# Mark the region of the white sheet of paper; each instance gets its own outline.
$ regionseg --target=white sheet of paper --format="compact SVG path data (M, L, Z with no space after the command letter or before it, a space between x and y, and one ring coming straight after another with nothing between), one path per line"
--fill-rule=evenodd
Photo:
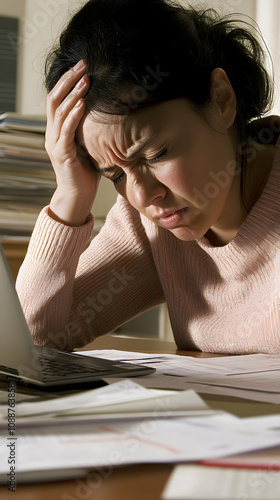
M75 424L84 425L89 422L111 422L115 420L130 421L138 419L148 419L153 418L158 419L162 418L193 417L198 416L209 417L209 415L224 413L220 411L210 409L193 390L174 393L170 396L155 397L152 399L136 401L108 406L87 409L78 411L72 410L65 412L49 413L21 416L17 421L17 429L27 429L31 427L36 427L39 433L39 428L47 426L62 426L70 424L75 425ZM3 421L0 425L0 431L8 423Z
M83 351L78 353L99 357L138 363L141 359L141 364L151 364L158 363L169 365L170 369L178 369L178 375L182 376L188 374L190 366L193 371L204 372L216 374L219 372L236 375L237 374L246 374L270 371L280 371L280 360L279 355L261 354L256 354L229 356L221 356L206 358L198 358L190 356L183 356L167 354L149 354L145 353L104 349L106 350Z
M280 415L278 414L272 414L270 415L266 415L258 416L243 418L242 421L244 426L248 426L251 430L261 431L261 429L266 430L275 430L280 431Z
M30 401L35 401L39 398L36 395L19 393L20 392L16 392L16 403L19 403L23 401L25 402ZM1 410L1 405L7 405L8 403L8 394L7 390L0 390L0 408Z
M267 431L257 432L242 425L242 420L228 414L219 414L205 417L166 419L155 419L127 421L114 421L103 423L88 422L82 425L76 424L53 427L22 429L18 428L16 446L18 472L37 470L47 470L73 468L116 466L127 464L146 463L173 463L185 461L194 461L230 455L280 445L280 431ZM0 473L7 473L8 464L7 457L8 451L6 447L0 447Z
M119 382L99 388L79 392L69 395L58 397L54 399L48 399L44 401L40 401L33 403L23 403L17 406L17 417L20 418L21 416L50 413L55 413L68 410L95 407L129 401L154 397L153 391L145 388L129 379L122 379Z
M162 500L279 500L280 482L280 471L262 470L251 470L232 468L206 467L193 465L177 465L172 473L162 495Z
M188 415L205 414L210 414L214 413L194 391L162 391L145 388L130 379L126 379L104 387L96 389L44 401L18 404L16 408L16 416L19 424L24 417L28 420L34 422L35 417L40 418L44 416L61 418L61 416L80 415L125 414L129 413L134 414L150 413L155 419L157 415L163 415L167 417L176 410ZM7 412L5 407L0 408L0 416L2 412L3 421L2 426L7 418Z
M169 375L163 375L157 372L146 377L137 377L137 383L147 388L153 388L175 390L185 390L192 389L197 392L203 394L209 394L229 396L267 403L280 404L280 391L278 394L270 392L251 390L239 388L208 384L201 382L202 383L193 382L188 378ZM104 379L109 383L115 382L120 379L115 379Z
M220 457L216 459L205 460L199 461L203 465L210 465L220 467L235 467L253 469L280 470L280 446L271 448L259 450L241 454L231 455L227 457Z
M154 359L150 354L113 350L99 350L95 351L86 351L87 355L138 363L147 364L156 368L157 372L146 377L139 378L137 382L146 387L173 389L185 389L192 388L196 391L215 394L225 394L243 398L278 404L280 403L280 357L276 355L259 354L215 357L211 358L197 358L189 356L167 355L157 354Z
M223 378L209 375L207 382L206 381L204 376L200 377L196 376L194 377L194 381L205 383L208 383L213 386L214 385L225 386L223 387L234 388L247 389L257 391L261 391L271 393L274 395L280 394L280 371L276 371L268 370L269 371L264 371L249 373L240 374L234 375L235 374L225 375Z

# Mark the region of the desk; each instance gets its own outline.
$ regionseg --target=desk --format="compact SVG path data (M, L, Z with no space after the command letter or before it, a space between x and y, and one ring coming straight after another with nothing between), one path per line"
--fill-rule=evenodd
M160 500L162 492L173 468L173 465L163 464L148 464L96 471L92 471L87 478L83 478L67 481L22 485L18 485L15 493L8 492L7 486L0 486L0 498L7 500L11 498L22 500ZM106 336L97 340L95 344L96 349L109 348L124 350L148 352L167 352L171 354L190 355L201 357L211 356L204 353L195 352L179 351L171 343L141 339L129 339ZM212 407L226 410L239 416L249 416L273 413L280 413L280 405L272 405L235 398L210 395L203 395L203 399Z

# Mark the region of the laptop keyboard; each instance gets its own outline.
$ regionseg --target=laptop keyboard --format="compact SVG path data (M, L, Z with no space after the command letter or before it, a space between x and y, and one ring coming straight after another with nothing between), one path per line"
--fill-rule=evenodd
M109 369L103 370L105 369L100 367L94 366L86 366L82 363L77 360L73 360L69 363L64 363L56 359L48 358L41 356L39 356L42 369L43 370L44 378L59 377L65 377L75 375L75 379L80 373L80 377L84 377L88 375L99 375L103 372L107 374Z

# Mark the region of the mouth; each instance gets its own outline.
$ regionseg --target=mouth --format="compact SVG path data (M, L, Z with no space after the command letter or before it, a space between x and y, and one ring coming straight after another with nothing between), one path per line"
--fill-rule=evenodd
M182 224L184 217L188 210L187 208L184 208L170 212L165 212L154 217L157 223L158 223L163 227L170 229L174 228L181 224Z

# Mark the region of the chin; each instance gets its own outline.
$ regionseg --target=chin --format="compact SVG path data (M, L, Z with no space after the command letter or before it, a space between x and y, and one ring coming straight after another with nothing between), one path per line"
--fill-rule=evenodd
M205 231L193 228L187 227L181 227L170 230L170 231L176 238L182 241L192 241L197 240L202 238L207 231L208 230Z

